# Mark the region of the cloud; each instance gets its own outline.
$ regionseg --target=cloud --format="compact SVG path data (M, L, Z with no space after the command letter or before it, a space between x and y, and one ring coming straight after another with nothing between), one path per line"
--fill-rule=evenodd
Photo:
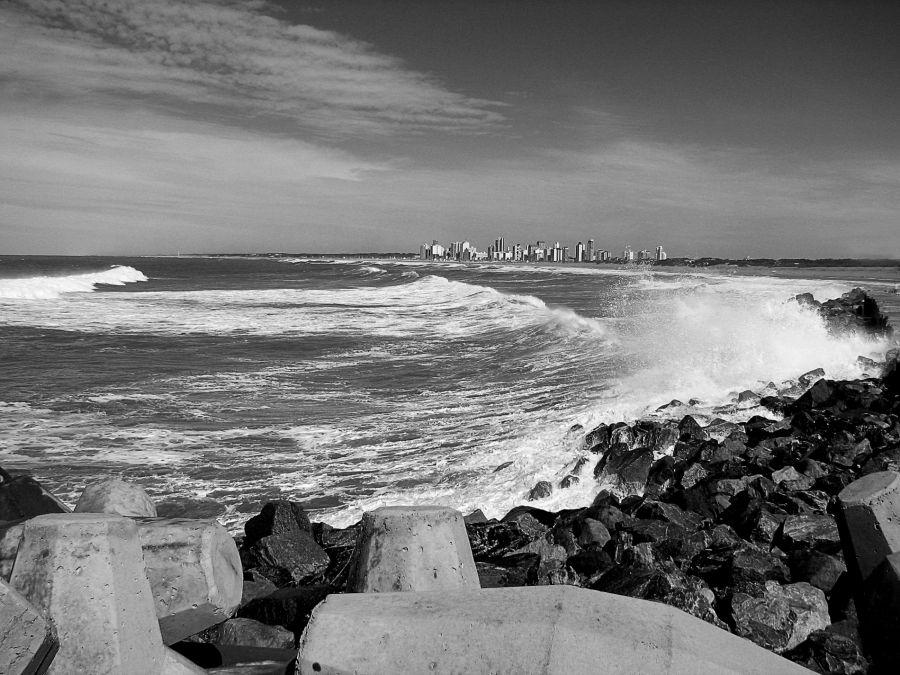
M332 136L431 131L476 133L494 128L504 122L496 104L449 91L428 76L410 69L397 59L379 53L370 46L334 32L303 25L291 25L265 13L270 8L264 3L122 0L10 0L0 12L0 92L7 96L85 100L103 96L123 103L143 101L191 112L193 106L213 106L232 123L292 124Z

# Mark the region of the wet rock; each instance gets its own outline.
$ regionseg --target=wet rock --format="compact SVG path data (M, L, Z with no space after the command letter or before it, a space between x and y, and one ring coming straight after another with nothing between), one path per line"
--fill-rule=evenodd
M691 464L684 470L680 479L681 485L686 489L692 488L709 476L709 471L700 464Z
M595 468L595 476L602 486L606 489L622 498L629 495L643 493L653 460L653 452L645 449L629 450L622 444L617 444L611 448Z
M559 485L560 489L567 489L572 487L580 483L580 477L571 474L566 476L560 481Z
M648 476L647 482L645 488L645 495L648 496L658 497L675 486L677 482L677 462L672 456L664 456L652 463Z
M701 441L708 440L709 436L702 426L698 423L694 417L686 414L678 424L679 440L684 441Z
M549 497L552 493L553 489L552 484L548 481L539 481L530 490L527 497L527 501L535 501Z
M610 432L609 425L605 424L600 424L585 436L583 446L585 449L594 454L600 454L609 448L609 442Z

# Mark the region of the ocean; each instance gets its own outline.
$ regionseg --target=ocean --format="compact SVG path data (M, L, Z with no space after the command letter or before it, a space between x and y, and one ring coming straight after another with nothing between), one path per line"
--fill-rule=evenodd
M811 292L821 301L861 285L890 300L890 280L810 279L603 266L433 263L422 261L230 257L73 258L0 256L0 466L29 473L73 506L85 484L112 475L143 485L159 505L161 515L217 517L235 531L268 500L284 498L302 502L314 518L345 527L365 511L386 504L439 503L496 517L523 501L537 480L560 481L580 455L582 433L596 424L659 415L656 408L678 399L664 414L740 420L770 412L735 397L744 389L766 394L790 389L799 375L821 366L832 379L867 375L857 357L879 358L891 345L886 339L830 334L819 316L789 299L797 293ZM589 477L534 504L549 509L585 506L598 487Z

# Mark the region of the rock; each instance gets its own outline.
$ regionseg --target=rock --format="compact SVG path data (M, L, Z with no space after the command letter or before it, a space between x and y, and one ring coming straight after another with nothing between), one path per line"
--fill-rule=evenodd
M215 627L214 633L210 637L209 642L221 645L231 645L248 646L277 649L290 649L294 647L296 639L293 632L281 626L270 626L253 619L238 617L226 621Z
M157 509L146 492L142 487L117 479L109 479L86 486L73 511L87 513L110 513L124 516L141 517L157 517Z
M580 477L571 474L566 476L560 481L559 485L560 489L567 489L576 485L580 483Z
M863 655L858 645L851 639L827 630L818 630L810 633L806 640L791 650L785 651L783 655L796 663L816 672L834 675L865 675L869 670L869 664Z
M256 569L264 576L280 587L293 583L302 583L322 574L329 567L330 559L323 549L317 544L310 532L311 524L299 504L286 501L266 503L260 514L248 520L244 527L246 535L240 550L241 561L245 569Z
M622 498L629 495L643 493L653 460L653 455L652 451L642 449L634 450L627 450L621 444L612 447L595 468L595 475L602 488Z
M301 641L297 659L297 672L366 673L486 672L562 674L596 672L600 663L604 672L655 675L674 673L725 673L803 673L803 669L707 623L667 605L565 586L549 586L538 588L499 588L476 591L426 593L348 594L330 596L316 612Z
M832 384L826 380L820 379L813 384L801 397L797 399L791 407L792 411L806 411L824 407L831 399L834 392L834 388Z
M66 672L106 674L162 672L165 657L149 584L146 576L137 526L128 518L107 514L64 514L38 515L25 523L24 534L9 583L39 611L50 617L57 629L60 647L54 662L63 666Z
M256 580L252 580L244 579L243 584L240 606L243 606L258 598L265 597L273 593L277 590L277 586L267 579L263 577Z
M731 586L749 582L758 583L764 583L770 581L785 583L790 581L790 571L786 564L773 554L751 546L743 546L734 552L731 561Z
M800 547L812 548L827 553L835 553L841 550L841 542L837 525L833 517L826 515L803 514L790 516L785 519L781 536L785 548L792 549Z
M464 522L466 525L486 523L489 520L486 516L481 509L477 509L464 517Z
M841 558L814 550L796 552L790 559L791 576L794 581L805 581L823 591L826 595L830 595L841 578L846 572L846 566Z
M581 523L581 527L578 536L578 543L585 548L593 547L599 549L606 545L610 541L611 536L609 531L605 525L599 521L589 518L585 518Z
M772 473L772 480L777 485L783 485L785 489L793 491L796 490L809 490L814 484L816 480L800 473L790 465Z
M534 501L548 497L552 494L553 489L552 484L548 481L538 481L529 492L527 497L527 501Z
M735 626L735 633L777 653L793 648L802 642L814 631L823 629L830 624L827 602L822 591L802 582L781 587L776 581L767 581L761 597L755 597L742 592L735 593L731 601L731 608Z
M0 521L12 521L31 518L38 515L54 513L65 513L71 511L67 506L43 488L36 480L29 476L21 476L13 477L0 468L0 515Z
M701 482L709 475L709 471L700 464L692 464L685 469L680 480L681 485L686 489L690 489Z
M22 596L3 581L0 581L0 672L9 675L41 675L47 671L58 650L58 640L53 625Z
M166 519L146 519L137 521L146 575L149 580L163 643L170 645L229 618L241 602L243 583L243 573L236 544L226 530L214 520Z
M348 586L353 592L432 591L480 587L473 556L462 515L453 509L436 506L398 506L381 508L363 514L362 529Z
M605 424L601 424L585 435L583 448L594 454L598 454L605 451L609 446L609 425Z
M328 595L340 590L330 585L311 585L294 588L282 588L267 596L255 599L240 608L237 613L238 617L249 618L271 626L280 626L294 633L295 639L299 637L308 622L313 609Z
M546 528L534 535L524 532L517 522L489 522L471 524L466 528L473 556L476 560L487 561L495 560L523 547L545 531L546 533Z

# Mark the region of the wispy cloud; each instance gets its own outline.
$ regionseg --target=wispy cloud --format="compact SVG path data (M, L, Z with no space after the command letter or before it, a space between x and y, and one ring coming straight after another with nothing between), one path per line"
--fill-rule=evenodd
M287 122L333 136L431 131L482 132L504 121L495 104L450 91L435 80L364 44L334 32L285 22L264 2L172 0L148 2L144 0L11 0L0 8L0 82L7 95L83 99L100 96L126 101L142 98L186 112L194 105L213 106L233 122L255 117L257 124Z

